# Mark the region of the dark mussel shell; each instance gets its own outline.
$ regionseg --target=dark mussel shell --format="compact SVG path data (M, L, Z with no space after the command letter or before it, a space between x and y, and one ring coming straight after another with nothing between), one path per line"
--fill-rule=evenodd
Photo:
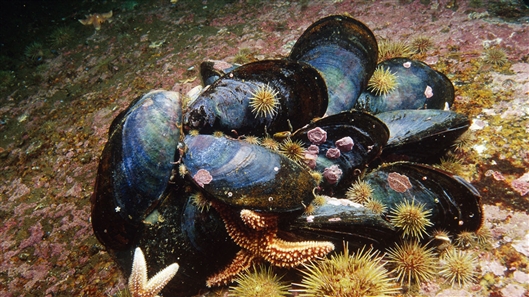
M377 95L372 91L367 90L362 93L356 103L355 108L377 114L382 112L395 110L408 109L448 109L453 103L455 97L454 88L450 80L443 74L433 69L421 61L413 60L406 58L393 58L380 63L377 67L388 70L396 76L396 84L395 88L386 94Z
M297 236L303 240L307 240L330 241L334 243L338 251L343 246L343 242L347 241L351 249L360 248L367 245L382 250L391 245L399 239L399 235L395 228L380 215L375 213L363 206L346 199L341 199L326 197L326 201L324 205L316 207L314 211L309 214L304 214L288 221L288 223L280 227L292 237Z
M308 27L292 48L289 58L294 60L306 62L319 71L325 79L329 96L329 105L325 114L330 115L349 110L353 108L358 97L367 85L368 81L376 67L378 55L378 47L375 37L369 28L356 19L341 15L334 15L320 19Z
M202 81L202 85L205 86L213 84L217 80L224 75L229 72L230 72L241 65L235 64L231 64L223 61L215 60L210 60L200 63L200 76Z
M319 119L300 129L291 135L292 141L301 141L308 150L309 154L313 152L317 153L316 163L308 166L322 173L324 177L321 186L324 193L335 196L344 193L353 181L357 179L365 170L368 164L380 155L383 146L389 138L389 132L385 124L375 117L364 112L353 111L344 112ZM325 140L319 140L310 135L320 128L326 133ZM334 174L328 170L340 170L342 174L338 180L333 180ZM348 138L353 142L348 147L340 145L341 141Z
M314 198L313 191L317 184L306 168L279 154L258 145L251 144L242 140L231 139L226 137L217 137L210 135L198 135L185 137L186 151L182 159L189 174L199 186L216 198L229 205L237 207L262 211L279 212L289 212L304 209Z
M376 115L389 129L390 133L390 137L383 150L382 159L393 161L400 160L427 162L436 162L447 151L457 138L467 130L470 124L470 121L467 116L451 111L427 109L429 110L400 110L381 113Z
M224 267L231 261L240 248L231 240L219 215L213 210L199 209L192 201L191 196L201 191L195 184L185 182L184 186L172 191L168 195L153 211L145 220L138 232L138 236L131 247L125 250L106 249L118 263L127 278L130 274L135 246L140 247L145 254L149 277L153 275L174 262L179 264L178 274L162 289L163 296L194 296L202 289L206 287L206 279L210 276Z
M186 130L196 129L203 133L211 133L217 130L233 136L242 135L249 135L264 136L266 130L270 133L288 131L299 128L315 117L321 117L324 113L328 103L326 86L324 81L317 71L308 65L298 62L282 60L267 60L246 64L233 70L216 81L193 101L187 109L184 119ZM255 93L261 90L267 90L273 93L279 103L273 108L274 112L266 113L253 112L251 103Z
M363 180L370 185L373 191L372 197L385 205L388 210L393 209L400 203L406 200L424 204L424 208L431 211L430 221L433 225L427 228L427 232L437 229L443 229L457 234L463 231L475 231L479 229L482 223L483 217L480 194L473 186L460 177L444 171L425 165L406 162L398 162L382 166L366 175Z
M179 156L178 148L182 113L179 95L175 92L163 91L152 91L135 101L112 122L109 132L109 139L105 147L100 160L94 192L92 196L92 222L95 234L102 243L113 248L124 248L129 245L136 232L136 227L145 217L166 195L173 168L173 163Z

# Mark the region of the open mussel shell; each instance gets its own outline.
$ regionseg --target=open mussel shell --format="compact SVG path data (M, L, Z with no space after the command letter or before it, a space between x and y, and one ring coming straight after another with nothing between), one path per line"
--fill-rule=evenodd
M249 135L264 136L266 131L270 133L288 131L299 128L315 117L319 117L323 115L327 107L327 90L324 80L316 70L306 64L293 61L281 60L267 60L250 63L237 68L218 79L192 102L186 111L184 119L186 130L195 129L203 133L211 133L215 131L221 131L232 136Z
M425 210L429 210L432 214L428 217L433 226L425 228L427 232L437 229L443 229L457 234L463 231L475 231L479 229L482 223L483 217L480 194L473 186L460 177L426 165L406 162L398 162L382 166L366 175L363 180L372 188L372 198L384 204L389 211L395 209L398 204L404 201L414 201L414 205L423 204Z
M363 112L353 111L344 112L319 119L300 129L291 135L291 140L301 142L307 150L306 158L310 158L312 154L316 154L315 163L309 163L309 167L322 173L323 179L321 186L323 193L334 196L343 194L354 180L366 169L368 164L380 155L382 148L389 138L389 131L382 121L371 115Z
M178 157L178 146L180 138L180 129L182 113L180 99L178 93L166 91L152 91L135 101L112 122L109 132L109 139L102 154L98 170L95 188L92 198L92 222L95 234L101 242L108 246L118 248L127 246L137 230L135 228L145 217L165 196L173 171L173 163Z
M390 72L395 78L395 87L390 90L387 94L379 94L378 96L374 90L366 90L361 94L356 103L355 108L377 114L382 112L395 110L408 109L448 109L453 103L455 97L454 88L450 80L443 74L431 68L423 62L406 58L393 58L382 62L378 64L377 68Z
M470 122L467 116L451 111L429 109L427 110L401 110L385 112L376 115L376 117L386 124L390 132L390 137L383 150L382 159L393 161L400 160L427 162L436 162L447 151L457 138L463 134L468 129Z
M348 242L351 249L369 246L382 250L391 245L399 239L399 235L395 228L380 215L375 213L363 206L346 199L339 199L326 196L324 205L316 206L315 210L309 214L304 214L288 221L289 222L280 228L292 236L298 236L304 240L332 241L338 250L342 247L344 240Z
M307 169L284 156L260 146L240 140L208 135L197 135L185 137L186 151L182 159L189 174L199 186L203 187L205 191L226 204L237 207L261 211L280 212L289 212L303 209L314 199L313 190L318 185Z
M359 95L365 88L369 79L374 71L377 63L378 53L378 48L376 40L370 29L358 20L342 15L334 15L320 19L307 28L292 48L289 58L294 60L306 62L319 71L326 81L329 97L329 105L325 114L330 115L349 110L354 106Z

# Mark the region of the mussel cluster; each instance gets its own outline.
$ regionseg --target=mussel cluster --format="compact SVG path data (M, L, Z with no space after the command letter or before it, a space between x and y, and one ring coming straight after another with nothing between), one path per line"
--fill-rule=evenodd
M378 47L374 35L363 23L346 16L328 16L311 25L296 42L289 56L284 59L259 61L224 70L215 69L213 62L203 62L201 72L204 89L184 106L178 93L167 91L153 91L136 100L114 120L110 128L108 142L101 156L92 202L92 224L96 236L127 274L130 268L134 249L139 246L146 253L150 274L174 262L179 262L180 270L164 291L164 296L192 295L205 287L207 279L228 265L241 249L225 225L229 223L245 227L239 216L242 210L277 218L277 237L290 241L329 241L338 249L347 241L350 248L368 245L382 250L405 237L416 236L420 239L436 228L455 233L478 230L482 222L480 196L474 187L460 177L425 164L437 161L469 126L468 117L449 110L454 98L454 89L449 79L421 62L398 57L377 64ZM418 229L402 228L392 220L392 212L403 204L421 206L430 220ZM366 87L377 67L382 67L398 77L393 89L383 95ZM368 191L370 200L378 203L378 210L344 199L356 191Z

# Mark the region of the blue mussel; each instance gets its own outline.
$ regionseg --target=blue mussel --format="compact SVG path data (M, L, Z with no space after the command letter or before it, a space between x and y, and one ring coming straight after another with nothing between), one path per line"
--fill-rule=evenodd
M153 91L136 100L112 122L109 138L101 157L92 200L92 222L95 235L125 272L129 273L134 248L140 246L146 252L150 274L176 261L181 266L178 274L163 291L165 296L190 296L206 286L206 280L225 267L241 252L241 244L233 236L234 229L247 227L238 217L243 209L275 219L272 229L281 240L331 242L338 250L346 240L351 248L370 245L383 250L407 234L391 223L387 212L403 201L415 201L430 210L430 223L425 230L444 229L454 233L479 230L482 222L480 195L473 186L461 178L428 165L410 162L435 162L470 125L467 117L448 110L418 108L407 95L397 110L381 110L380 105L368 105L367 82L377 66L377 44L373 33L361 22L346 16L328 16L311 25L295 44L290 55L285 59L254 62L203 77L208 86L185 107L178 93L166 91ZM360 180L371 186L373 196L389 210L380 214L343 198L351 184ZM425 85L414 81L421 89ZM445 108L432 105L428 108Z

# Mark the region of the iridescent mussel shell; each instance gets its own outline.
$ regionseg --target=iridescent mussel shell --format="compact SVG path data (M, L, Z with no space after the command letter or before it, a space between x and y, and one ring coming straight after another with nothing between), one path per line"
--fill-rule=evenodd
M466 115L461 114L451 111L428 109L426 110L401 110L385 112L376 115L376 117L386 124L390 132L390 137L383 150L382 158L386 160L402 160L426 162L433 162L438 160L452 145L456 139L464 133L470 127L470 121Z
M361 112L353 111L340 113L319 119L300 129L291 135L292 141L300 141L307 150L305 157L310 168L322 173L323 179L321 186L323 193L330 195L338 195L343 193L353 180L357 179L365 170L370 162L380 155L383 146L389 138L389 132L386 126L374 116Z
M463 231L476 231L482 225L483 213L480 194L472 185L460 177L427 165L405 162L398 162L384 165L366 175L363 180L372 188L372 198L384 204L389 212L399 204L405 201L414 202L415 205L422 204L431 214L427 217L432 224L424 229L429 232L435 229L443 229L457 234Z
M377 67L393 74L396 80L396 85L386 94L378 94L373 90L364 90L356 102L355 109L364 110L375 114L387 111L407 109L447 109L453 104L454 98L454 88L450 80L443 74L433 69L421 61L413 60L406 58L393 58L379 63Z
M186 151L182 160L189 174L198 185L217 199L231 206L269 212L290 212L304 209L314 198L313 191L317 184L306 168L282 155L255 144L251 144L243 140L231 139L227 137L217 137L210 135L198 135L185 137Z
M153 91L136 100L112 122L109 132L109 138L101 157L94 192L92 196L92 222L95 233L99 240L108 247L119 249L129 245L136 232L136 227L163 198L167 192L173 169L173 163L179 156L178 146L181 134L180 129L182 113L179 95L175 92L163 91Z
M330 115L349 110L353 108L358 97L367 85L368 81L376 67L378 55L378 48L376 40L370 29L358 20L342 15L334 15L320 19L308 27L292 48L289 58L293 60L306 62L319 71L326 81L329 97L329 105L325 114Z
M327 107L327 89L323 79L316 70L306 64L287 60L268 60L249 63L237 68L221 77L203 91L189 106L184 117L185 130L197 129L201 133L211 133L215 131L221 131L232 136L249 135L263 136L267 132L271 134L296 129L307 123L312 119L323 115ZM263 96L272 101L260 101Z

